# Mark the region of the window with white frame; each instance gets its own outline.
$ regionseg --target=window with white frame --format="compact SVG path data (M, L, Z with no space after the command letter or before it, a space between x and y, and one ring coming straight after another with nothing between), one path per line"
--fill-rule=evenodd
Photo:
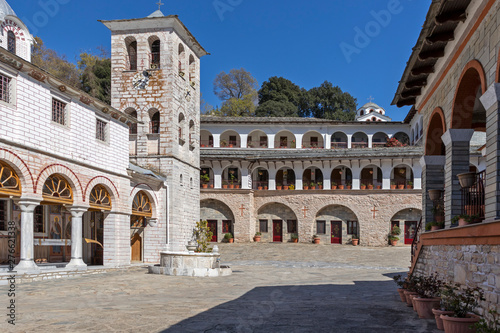
M107 122L104 121L100 119L96 119L96 139L100 141L106 142L107 140Z
M64 125L66 125L67 121L66 108L67 110L67 103L65 103L53 97L52 102L52 121L59 124Z

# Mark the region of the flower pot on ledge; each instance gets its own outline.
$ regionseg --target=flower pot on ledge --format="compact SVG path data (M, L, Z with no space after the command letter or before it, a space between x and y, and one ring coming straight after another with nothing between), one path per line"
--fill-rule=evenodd
M338 185L338 189L341 190L345 189L344 188L344 185ZM348 188L349 190L349 185Z
M468 188L473 186L475 182L476 178L476 174L471 172L467 173L458 174L457 176L459 180L460 184L462 188Z
M476 331L474 326L481 318L473 314L469 314L467 318L458 318L442 314L440 317L442 319L445 332L454 333L475 333Z

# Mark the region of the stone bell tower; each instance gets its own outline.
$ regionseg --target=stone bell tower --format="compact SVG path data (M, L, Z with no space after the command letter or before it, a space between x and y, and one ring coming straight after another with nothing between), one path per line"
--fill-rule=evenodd
M168 250L185 250L184 246L191 236L195 222L199 221L200 189L199 181L200 93L200 58L208 54L175 14L166 16L158 9L147 18L106 21L100 21L112 31L112 106L128 114L137 117L140 122L136 127L130 127L130 162L160 174L167 179L169 200L168 215L168 228L165 218L159 224L168 235ZM166 211L160 214L166 217ZM164 201L168 198L157 198ZM164 202L159 206L166 207Z

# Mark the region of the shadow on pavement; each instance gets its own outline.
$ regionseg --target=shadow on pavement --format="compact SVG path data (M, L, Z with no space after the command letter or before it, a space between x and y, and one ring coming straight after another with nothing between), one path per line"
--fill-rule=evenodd
M163 331L168 333L189 332L208 332L212 333L235 332L363 332L369 333L374 332L438 332L434 320L420 320L415 312L400 301L397 291L397 285L392 281L358 281L351 285L310 285L257 287L237 299L220 305L200 314L185 320Z

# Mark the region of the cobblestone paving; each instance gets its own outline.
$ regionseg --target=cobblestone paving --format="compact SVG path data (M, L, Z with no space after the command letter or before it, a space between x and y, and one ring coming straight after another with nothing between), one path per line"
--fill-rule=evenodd
M221 246L223 264L230 264L234 272L232 276L221 278L190 278L148 275L145 268L132 268L127 271L68 279L17 285L16 301L17 319L15 328L0 321L0 332L209 332L214 333L237 332L437 332L434 321L419 319L415 312L400 301L391 278L395 273L407 272L410 248L371 248L344 246L293 244L255 244L231 244ZM0 287L0 307L6 310L7 302L6 287Z

